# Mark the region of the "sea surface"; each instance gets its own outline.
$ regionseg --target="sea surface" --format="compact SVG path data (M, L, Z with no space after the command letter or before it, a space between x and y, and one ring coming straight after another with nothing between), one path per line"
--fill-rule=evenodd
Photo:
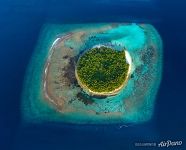
M154 142L158 144L162 141L182 141L182 147L173 147L176 149L186 149L186 116L185 118L186 110L186 58L186 28L186 2L182 0L177 1L159 0L82 0L11 0L0 0L0 65L1 69L0 76L0 142L0 150L65 150L84 149L88 150L99 149L104 150L146 149L155 147L137 147L134 143ZM114 125L77 125L56 123L34 124L26 124L22 122L21 113L21 95L25 72L28 64L38 40L40 32L44 24L49 23L61 24L66 23L93 23L97 22L126 22L149 23L153 25L158 31L162 38L164 47L163 72L161 85L157 96L154 115L151 120L143 124L123 126L118 124Z

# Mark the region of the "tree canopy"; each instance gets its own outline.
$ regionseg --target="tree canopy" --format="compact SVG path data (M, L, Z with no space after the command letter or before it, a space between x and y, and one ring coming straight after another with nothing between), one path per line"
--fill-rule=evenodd
M125 54L125 50L120 51L114 50L114 49L102 46L102 47L93 48L87 51L81 56L80 57L77 64L77 74L81 83L86 85L90 90L97 92L110 92L116 89L122 85L125 81L127 76L128 68L129 70L129 65L126 60Z

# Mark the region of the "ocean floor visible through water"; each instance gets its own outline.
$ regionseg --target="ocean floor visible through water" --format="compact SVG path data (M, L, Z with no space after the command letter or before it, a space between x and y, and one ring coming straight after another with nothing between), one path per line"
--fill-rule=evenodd
M160 37L156 30L150 25L142 24L140 25L134 24L113 24L113 28L110 24L88 24L64 25L48 24L44 26L40 35L39 40L29 66L25 77L25 81L23 89L22 102L22 111L23 121L34 122L43 122L48 121L76 123L106 124L113 123L138 123L146 121L150 119L154 109L153 107L157 91L161 80L162 56L162 42ZM73 107L74 111L66 113L63 109L61 110L58 109L44 98L43 93L43 73L46 65L46 61L51 54L51 48L57 38L62 37L69 33L77 32L85 30L93 30L101 28L105 26L107 29L104 34L101 32L90 33L86 37L95 36L103 41L101 44L110 43L114 48L119 50L125 47L131 55L133 59L133 77L129 80L127 85L118 95L99 100L94 97L95 105L86 105L81 102L76 100L69 108ZM82 54L82 50L88 49L99 43L100 45L100 40L95 41L85 40L85 44L81 46L72 42L66 41L66 45L72 47L77 47L75 50ZM103 113L104 115L92 115L89 111L95 111L95 114ZM114 114L118 112L122 113L116 118ZM109 112L106 116L105 112ZM140 96L144 93L144 96Z

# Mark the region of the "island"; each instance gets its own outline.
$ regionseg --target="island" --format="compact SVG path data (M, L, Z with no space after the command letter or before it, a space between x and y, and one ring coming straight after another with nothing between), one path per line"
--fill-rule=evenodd
M24 121L33 123L48 122L55 122L79 124L107 124L120 123L124 124L131 123L139 123L149 121L153 115L156 97L161 80L162 68L163 49L161 37L155 28L151 24L123 23L105 23L99 24L95 23L93 24L46 24L43 28L39 37L35 50L28 66L23 87L22 98L22 117Z
M87 51L79 58L75 71L76 78L80 86L87 92L92 95L97 96L108 96L115 95L126 85L128 78L130 74L131 66L130 61L126 59L126 52L125 50L117 51L111 48L103 46L99 47L96 47L91 49Z

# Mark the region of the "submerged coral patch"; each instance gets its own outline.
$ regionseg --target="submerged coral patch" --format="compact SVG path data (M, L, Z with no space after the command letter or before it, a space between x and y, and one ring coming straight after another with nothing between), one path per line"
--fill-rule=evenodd
M118 24L95 24L61 25L48 25L44 26L34 53L27 70L23 89L22 102L22 109L23 119L30 122L51 121L77 123L92 123L96 124L103 123L138 123L148 121L152 115L157 91L161 80L162 64L162 42L159 34L152 25L144 24L127 24L122 23Z

